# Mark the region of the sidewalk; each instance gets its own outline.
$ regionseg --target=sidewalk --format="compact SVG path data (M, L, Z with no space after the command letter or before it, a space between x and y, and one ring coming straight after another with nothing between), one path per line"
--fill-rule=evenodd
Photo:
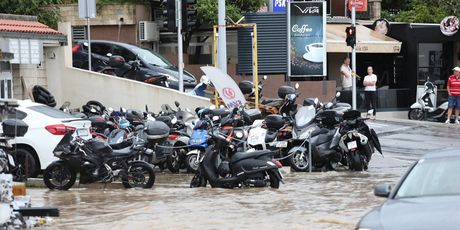
M426 126L445 127L459 127L460 129L460 126L455 124L446 124L442 122L429 121L425 121L409 120L408 117L408 111L386 111L384 112L377 112L376 121L385 122L401 123L406 124L410 124L422 126ZM362 116L365 117L367 113L362 113Z

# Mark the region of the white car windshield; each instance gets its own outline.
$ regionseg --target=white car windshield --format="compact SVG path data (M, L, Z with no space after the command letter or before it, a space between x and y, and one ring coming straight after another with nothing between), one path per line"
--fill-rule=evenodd
M132 50L135 54L139 56L139 58L143 60L149 64L162 67L167 67L172 66L174 65L160 55L155 53L154 52L147 49L145 49L137 47L133 47Z
M400 198L427 196L456 195L460 195L460 175L459 171L460 165L460 158L456 157L448 157L450 158L436 159L422 159L414 167L401 185L395 197Z
M315 110L314 106L302 106L298 111L295 116L296 126L300 127L305 125L309 123L315 116L316 111Z

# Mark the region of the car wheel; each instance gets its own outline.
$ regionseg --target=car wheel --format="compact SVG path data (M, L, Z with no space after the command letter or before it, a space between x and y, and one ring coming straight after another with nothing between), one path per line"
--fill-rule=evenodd
M18 147L14 153L15 161L16 164L18 168L16 174L19 174L16 176L25 176L25 178L34 178L38 176L40 168L39 163L35 157L35 155L32 150L25 148Z

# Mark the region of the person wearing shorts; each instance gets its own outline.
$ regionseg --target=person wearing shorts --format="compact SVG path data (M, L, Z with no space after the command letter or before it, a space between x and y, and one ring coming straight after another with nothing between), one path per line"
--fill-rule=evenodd
M447 89L449 95L448 100L448 114L447 119L445 123L451 123L451 120L452 112L455 108L455 122L456 124L460 124L459 120L460 108L460 67L456 67L454 68L453 69L453 75L450 76L448 80Z

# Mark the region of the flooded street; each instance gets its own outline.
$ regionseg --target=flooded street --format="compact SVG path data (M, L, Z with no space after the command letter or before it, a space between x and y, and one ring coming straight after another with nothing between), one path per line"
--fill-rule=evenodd
M48 229L220 229L353 229L361 217L372 208L383 202L383 198L378 198L373 195L374 186L383 182L395 183L407 169L409 165L427 151L460 146L458 139L460 135L459 129L450 129L446 133L445 128L415 127L404 131L390 132L381 136L385 157L375 153L368 172L349 172L343 169L336 172L298 173L288 173L285 177L285 183L277 190L268 188L234 189L189 188L191 175L182 174L176 175L165 173L157 173L157 179L154 188L145 190L114 188L107 189L91 188L75 188L66 192L43 189L28 189L35 205L51 205L59 207L61 214ZM376 123L375 130L382 132L388 127ZM430 136L425 135L425 139L419 140L425 132L430 132Z

